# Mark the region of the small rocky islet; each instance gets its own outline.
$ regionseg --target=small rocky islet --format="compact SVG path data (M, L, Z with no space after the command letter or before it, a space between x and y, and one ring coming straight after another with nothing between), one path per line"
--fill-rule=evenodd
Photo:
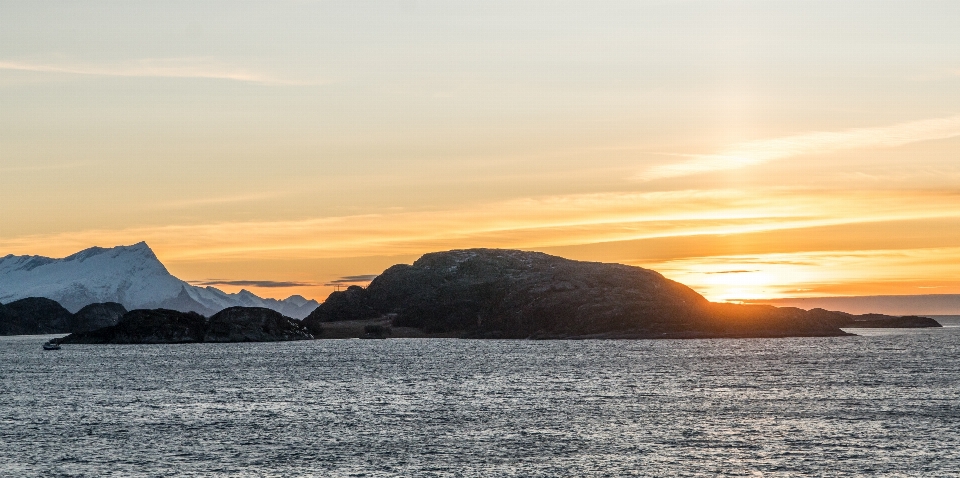
M81 343L94 344L129 344L136 343L157 344L161 343L242 342L264 342L314 339L314 335L298 320L290 318L270 309L257 307L237 307L226 308L208 318L194 312L183 312L166 309L142 309L128 312L114 325L91 331L74 333L57 341L62 344Z
M58 343L174 343L282 341L328 338L441 337L523 339L607 339L817 337L851 335L840 327L940 327L935 320L923 317L895 317L876 314L858 315L822 310L709 302L695 291L652 270L618 264L576 261L536 252L495 249L469 249L426 254L411 265L401 264L388 268L365 288L355 286L333 293L302 321L259 307L229 307L207 318L199 313L162 309L125 310L121 304L91 304L72 315L53 300L30 298L0 306L0 333L72 333Z

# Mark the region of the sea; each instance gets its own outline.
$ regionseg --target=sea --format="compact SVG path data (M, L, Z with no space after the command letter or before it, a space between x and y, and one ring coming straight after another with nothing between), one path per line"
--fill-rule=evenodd
M338 340L274 343L151 345L65 345L60 351L43 351L40 344L51 336L0 337L0 477L202 476L275 477L304 476L349 477L836 476L960 476L960 317L938 319L949 326L936 329L849 329L855 337L760 339L560 341L427 339Z

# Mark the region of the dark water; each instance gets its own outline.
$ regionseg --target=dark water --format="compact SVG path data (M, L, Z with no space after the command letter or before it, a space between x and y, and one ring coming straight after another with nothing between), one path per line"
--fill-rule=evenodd
M41 351L42 337L0 337L0 476L707 476L852 476L960 476L960 326L934 330L864 330L866 336L842 338L626 341L564 341L360 340L261 344L66 346L59 352Z

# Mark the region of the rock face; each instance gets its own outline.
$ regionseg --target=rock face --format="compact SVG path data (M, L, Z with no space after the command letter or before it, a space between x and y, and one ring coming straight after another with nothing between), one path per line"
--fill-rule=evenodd
M231 307L208 319L194 312L182 312L166 309L140 309L127 312L117 324L88 332L75 333L61 339L58 343L113 344L138 344L271 341L302 340L313 338L308 329L295 319L283 316L277 312L264 308Z
M650 270L625 265L574 261L541 253L491 249L472 249L426 254L412 265L394 265L376 278L366 289L352 287L342 292L335 292L303 321L308 325L341 320L352 320L396 313L393 325L401 327L415 327L430 332L458 331L464 337L538 338L655 338L827 336L847 335L834 323L839 319L798 309L711 303L690 288Z
M379 317L383 314L377 307L382 307L387 304L375 303L367 289L354 285L341 292L334 292L308 316L304 321L310 323L355 320L359 320Z
M0 310L0 335L44 334L63 333L70 330L72 314L54 300L37 297L31 297L18 300L5 305Z
M203 342L252 342L302 340L312 339L313 335L298 321L270 309L264 308L231 307L219 312L210 318L203 338Z
M128 311L121 304L113 302L102 303L90 304L82 308L73 315L69 332L85 332L116 325Z

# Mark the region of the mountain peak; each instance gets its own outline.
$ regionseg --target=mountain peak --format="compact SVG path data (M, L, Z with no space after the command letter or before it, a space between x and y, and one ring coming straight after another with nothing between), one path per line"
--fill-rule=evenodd
M309 304L312 305L319 305L319 303L314 300L309 300L300 295L292 295L282 301L293 305L297 307L301 308Z
M152 250L149 246L145 241L141 241L137 243L129 246L117 246L120 247L125 247L132 250L145 250L153 252L152 251Z
M305 317L317 303L300 298L289 301L277 301L273 299L264 299L245 289L235 294L228 294L213 287L195 287L171 275L145 241L134 244L111 247L91 247L61 259L55 259L38 256L6 256L0 259L0 302L7 302L26 297L43 297L55 300L72 312L92 303L118 302L128 309L165 307L180 310L193 310L204 314L235 306L268 307L295 318Z
M106 254L110 254L114 258L123 255L137 255L153 261L158 261L157 257L150 247L143 241L129 246L120 245L110 248L94 246L75 253L62 259L63 262L75 261L82 262L92 258Z
M88 259L99 255L108 250L104 248L95 246L80 251L61 259L66 262L73 261L77 261L82 262Z
M130 253L139 253L150 256L155 257L154 253L147 243L142 241L135 244L127 246L121 245L108 250L120 251Z
M55 300L69 310L75 310L94 302L118 302L129 308L137 308L161 302L170 296L175 298L181 287L182 281L172 276L146 244L141 242L130 246L102 247L91 247L60 259L54 259L38 256L15 256L0 263L0 301L29 297L44 297Z

